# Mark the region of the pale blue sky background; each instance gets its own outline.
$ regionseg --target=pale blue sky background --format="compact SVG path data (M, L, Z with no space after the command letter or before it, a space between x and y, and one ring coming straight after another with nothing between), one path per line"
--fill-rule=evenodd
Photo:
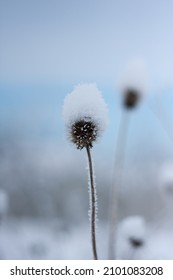
M121 115L123 111L121 96L117 88L120 76L126 65L134 59L139 58L143 59L147 65L149 80L149 95L145 96L135 111L129 112L130 124L125 156L125 166L127 173L126 187L133 185L133 174L131 170L135 170L148 189L153 187L152 183L147 183L150 177L155 183L155 172L159 176L160 165L167 160L173 161L173 24L173 0L44 0L0 0L0 156L0 171L2 187L8 186L14 195L21 197L24 187L28 188L28 195L32 187L38 195L31 196L31 201L39 196L38 187L50 188L49 182L53 174L57 174L55 178L55 186L59 185L60 194L59 198L64 206L64 198L68 190L69 203L76 207L76 194L72 185L78 178L86 175L85 164L85 151L79 151L67 141L62 118L62 108L65 95L72 91L75 85L82 82L88 83L95 82L101 91L109 109L109 125L99 143L94 145L92 152L99 186L99 179L104 188L111 185L113 167L115 156L116 143ZM157 96L160 102L163 119L160 121L158 117L154 112L158 99L154 100L154 93L163 93ZM136 190L130 194L135 198L143 183L136 182ZM21 211L25 202L20 198ZM38 180L33 178L33 185L31 180L35 173ZM152 166L157 166L154 174ZM70 183L70 193L69 188L68 179Z
M173 96L165 93L166 85L173 85L173 0L167 0L58 0L0 0L0 36L1 40L0 51L0 131L9 130L28 141L43 141L48 138L57 142L66 143L63 127L62 116L62 106L65 95L71 91L75 85L81 82L96 82L109 106L110 124L102 143L105 149L113 150L120 117L120 101L115 95L119 77L125 66L135 58L142 58L147 64L152 92L163 91L165 95L161 102L168 112L168 116L172 118L172 112ZM165 157L173 152L172 144L160 123L150 109L151 97L144 100L138 110L132 114L131 128L129 137L129 150L132 155L141 157L153 151L153 154L161 154Z
M143 59L147 65L149 80L149 94L144 97L136 110L129 112L129 129L125 154L125 167L123 176L124 184L121 190L124 194L122 201L120 212L122 216L133 214L145 214L152 218L153 213L159 213L159 196L156 192L156 186L159 179L161 165L169 160L173 162L173 23L173 0L0 0L0 189L6 189L10 196L10 210L12 214L22 215L50 215L54 214L62 219L63 234L68 233L69 221L87 221L88 202L87 185L86 158L85 149L81 151L67 141L62 118L62 108L65 96L72 91L75 85L82 82L88 83L95 82L102 93L109 110L109 125L100 141L94 144L92 151L98 189L99 220L107 216L109 191L113 181L115 155L119 125L123 110L121 95L118 89L119 77L128 63L137 58ZM163 118L160 123L160 116L155 113L159 99ZM22 249L27 228L22 227ZM10 233L13 243L18 244L13 237ZM37 245L37 234L33 246ZM154 98L157 92L163 93ZM10 246L10 255L13 250Z
M0 36L1 40L0 55L0 81L3 83L37 83L41 82L48 83L68 83L66 82L76 83L84 81L93 81L107 85L115 85L118 75L126 64L135 57L142 57L146 62L151 76L152 84L157 82L162 83L172 82L173 68L173 0L78 0L0 0Z

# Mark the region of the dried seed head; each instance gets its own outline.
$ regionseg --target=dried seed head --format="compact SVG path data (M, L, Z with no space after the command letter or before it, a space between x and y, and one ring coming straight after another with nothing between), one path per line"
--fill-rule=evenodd
M121 221L118 228L118 232L120 236L125 238L127 240L132 242L132 240L139 240L144 241L145 239L146 229L146 225L144 220L143 217L139 216L129 216Z
M130 245L131 243L132 247L137 248L142 247L144 243L145 242L141 239L139 239L131 237L130 239L129 237Z
M123 219L119 224L117 228L117 252L118 250L117 256L122 259L126 259L130 257L131 256L131 252L135 252L139 249L145 244L147 235L147 230L146 223L143 217L141 216L136 215L134 216L130 216Z
M133 109L138 103L140 98L140 94L137 90L133 89L130 89L130 88L126 90L124 94L123 104L125 107L125 108L129 109Z
M123 104L126 109L132 109L136 107L141 99L145 94L147 92L148 84L148 76L146 66L143 60L136 60L126 66L127 67L122 74L120 80L119 88L123 95Z
M78 121L73 124L71 128L71 139L74 144L76 144L78 150L79 149L83 149L84 147L88 147L92 148L93 144L92 143L96 140L97 136L97 127L92 120L89 120L91 118L88 118L88 120L85 120L85 119Z
M98 140L103 133L107 125L108 121L108 113L107 106L100 92L95 84L83 84L75 87L73 91L65 97L63 109L63 116L68 136L71 142L75 144L77 148L81 150L85 147L92 147L94 141Z

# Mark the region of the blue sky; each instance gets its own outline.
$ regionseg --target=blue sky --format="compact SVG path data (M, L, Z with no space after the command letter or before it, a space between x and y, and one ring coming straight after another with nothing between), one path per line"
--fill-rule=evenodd
M2 83L53 83L68 82L75 83L89 81L100 83L107 85L116 85L118 77L125 65L134 58L139 57L146 61L151 79L152 84L161 83L172 83L173 62L173 19L172 14L173 8L173 4L172 0L103 0L32 0L28 1L24 0L0 0L0 35L1 39L0 58L0 79Z
M0 0L0 36L1 40L0 53L0 115L1 129L13 129L32 140L50 138L63 142L65 138L61 113L64 96L71 91L75 85L81 82L96 82L110 108L110 125L103 141L104 148L108 148L107 141L115 141L120 115L120 100L113 95L116 93L119 77L128 63L137 58L143 59L147 64L150 83L153 92L165 90L168 85L172 87L173 75L173 0L109 0L105 1L101 0L29 0ZM148 106L152 98L150 96L132 116L129 151L139 154L143 152L143 148L159 152L163 149L164 156L172 153L172 144L157 119L153 114ZM171 94L163 103L171 118L173 99Z

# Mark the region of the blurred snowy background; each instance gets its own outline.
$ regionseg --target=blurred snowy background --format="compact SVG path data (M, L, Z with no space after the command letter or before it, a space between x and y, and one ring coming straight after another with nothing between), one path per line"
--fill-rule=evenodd
M96 82L109 108L109 127L100 142L93 148L98 198L98 253L100 258L106 259L108 251L108 223L109 193L112 182L116 140L122 108L118 87L119 76L128 62L137 57L141 58L146 62L150 79L149 92L137 109L130 113L130 124L126 150L124 174L120 202L120 225L118 233L118 258L173 259L173 254L171 249L173 245L172 192L173 179L168 175L163 182L162 168L168 161L171 166L173 159L173 75L173 55L172 16L173 2L169 0L137 1L115 1L49 0L24 1L0 0L0 35L1 39L0 54L0 259L91 259L90 230L88 216L88 193L86 163L86 154L82 151L77 151L66 139L62 117L63 98L73 89L74 85L83 82ZM169 178L169 187L164 189ZM126 220L129 216L134 217L130 221Z

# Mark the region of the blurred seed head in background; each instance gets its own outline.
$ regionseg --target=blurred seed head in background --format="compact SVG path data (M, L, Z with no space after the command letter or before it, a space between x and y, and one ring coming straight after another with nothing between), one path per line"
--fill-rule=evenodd
M148 76L147 67L144 61L142 60L135 60L131 62L130 62L124 70L120 78L120 86L119 84L120 91L123 97L123 106L127 109L132 109L136 107L141 99L146 93L148 89Z

